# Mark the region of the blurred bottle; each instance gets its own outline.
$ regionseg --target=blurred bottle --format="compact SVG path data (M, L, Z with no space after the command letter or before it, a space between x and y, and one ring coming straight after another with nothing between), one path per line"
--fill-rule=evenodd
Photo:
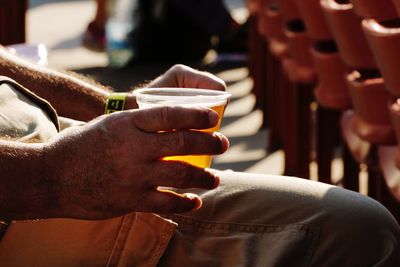
M124 67L134 56L134 48L131 36L135 27L134 12L137 4L137 0L109 0L108 5L108 17L106 25L106 35L107 45L108 63L109 67L117 68Z

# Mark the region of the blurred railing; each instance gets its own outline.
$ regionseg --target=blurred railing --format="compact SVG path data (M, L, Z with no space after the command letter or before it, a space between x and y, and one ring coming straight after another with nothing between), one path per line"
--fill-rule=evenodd
M6 45L26 42L25 41L26 31L26 20L27 0L0 0L0 45Z

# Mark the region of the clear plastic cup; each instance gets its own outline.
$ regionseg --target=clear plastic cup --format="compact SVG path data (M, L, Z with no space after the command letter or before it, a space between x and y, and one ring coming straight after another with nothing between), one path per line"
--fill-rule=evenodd
M43 44L27 44L23 43L25 44L16 44L7 46L7 48L10 52L39 65L46 66L48 65L48 54L46 46Z
M224 111L231 95L230 93L215 90L183 88L148 88L144 89L135 90L136 99L140 109L158 106L179 106L192 107L201 106L210 108L217 112L219 116L219 120L216 126L212 128L201 130L203 132L214 132L219 130ZM183 156L177 156L165 157L164 160L176 160L183 161L202 168L208 168L211 164L211 155L185 155Z

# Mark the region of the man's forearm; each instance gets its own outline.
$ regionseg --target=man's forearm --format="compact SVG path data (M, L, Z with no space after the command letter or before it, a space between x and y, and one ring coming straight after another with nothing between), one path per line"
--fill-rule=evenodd
M10 77L26 87L41 97L47 100L55 107L59 114L63 116L85 121L89 120L103 113L106 100L111 90L92 81L83 79L72 74L57 71L33 64L8 53L6 49L0 46L0 75Z
M49 186L44 180L44 164L42 158L43 145L39 144L27 144L9 141L0 141L0 220L7 221L17 219L33 219L49 217L49 210L48 203L53 203L46 198L52 197L48 193Z

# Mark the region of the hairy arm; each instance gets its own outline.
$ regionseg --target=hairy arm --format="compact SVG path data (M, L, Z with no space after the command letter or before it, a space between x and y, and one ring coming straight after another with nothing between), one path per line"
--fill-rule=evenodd
M0 141L0 207L0 220L9 221L15 219L31 219L35 218L48 217L48 214L43 213L49 211L48 207L44 208L50 203L46 198L50 196L47 194L48 186L42 181L43 177L44 163L42 159L43 144L28 144L10 141Z
M90 120L104 113L105 102L107 98L112 91L110 89L82 76L78 76L77 74L58 71L34 64L29 62L9 53L5 48L0 46L0 75L6 76L15 80L52 104L61 116L63 116L79 120L86 121ZM133 96L130 96L126 104L126 108L136 108L136 102Z
M29 62L10 53L5 48L0 45L0 75L6 76L13 79L49 102L54 106L59 115L70 118L84 121L88 121L104 113L105 104L108 97L112 90L90 79L75 73L58 71ZM226 85L222 80L208 73L199 71L183 65L175 65L162 75L143 87L180 87L203 88L218 90L226 90ZM125 109L137 109L137 104L134 94L130 94L127 98L125 105Z

